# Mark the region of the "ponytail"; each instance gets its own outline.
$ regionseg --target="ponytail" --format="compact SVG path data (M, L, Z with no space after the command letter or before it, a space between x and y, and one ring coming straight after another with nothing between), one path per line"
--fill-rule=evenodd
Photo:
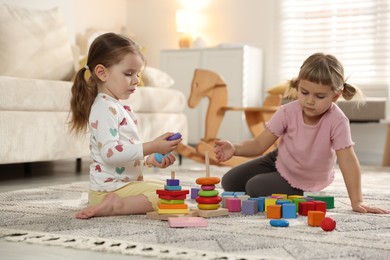
M71 117L69 123L71 132L76 134L85 133L87 129L88 122L89 116L93 102L97 95L97 85L95 81L90 77L86 78L86 73L89 69L88 64L80 69L76 75L73 85L71 89L72 95L70 103L71 113Z

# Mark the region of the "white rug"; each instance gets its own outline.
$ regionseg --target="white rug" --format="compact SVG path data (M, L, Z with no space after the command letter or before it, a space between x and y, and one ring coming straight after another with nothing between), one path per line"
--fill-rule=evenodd
M351 211L348 198L341 174L338 173L335 182L323 192L335 197L335 208L326 213L337 221L336 231L326 232L320 228L307 226L307 217L300 216L295 220L290 220L290 226L286 228L276 228L269 225L264 213L259 213L253 216L245 216L240 213L234 213L229 216L207 219L208 227L200 228L170 228L167 222L147 219L144 215L94 218L87 220L79 220L74 218L75 213L87 204L88 183L82 182L43 188L0 193L0 237L12 241L34 243L134 255L149 256L162 259L346 259L390 259L390 215L359 214ZM363 192L367 203L390 209L389 191L390 175L389 169L373 168L365 168L363 176ZM195 183L196 178L204 176L204 167L187 168L183 167L174 167L177 177L185 188L198 187ZM164 180L170 177L170 169L159 172L151 169L144 176ZM211 175L220 177L229 168L211 166ZM189 199L188 204L196 205Z

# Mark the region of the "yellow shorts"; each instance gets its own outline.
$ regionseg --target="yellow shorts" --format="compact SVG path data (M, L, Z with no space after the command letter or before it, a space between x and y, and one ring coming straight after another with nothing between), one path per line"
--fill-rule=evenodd
M140 182L132 182L114 191L112 191L121 198L138 195L142 194L146 196L151 203L154 209L156 210L157 204L159 200L158 196L156 193L156 189L164 189L165 182L158 180L149 179L151 180L147 180ZM89 205L94 206L101 203L109 192L98 192L89 190Z

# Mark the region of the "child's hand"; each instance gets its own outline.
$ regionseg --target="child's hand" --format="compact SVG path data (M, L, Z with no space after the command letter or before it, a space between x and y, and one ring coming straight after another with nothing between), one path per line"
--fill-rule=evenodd
M221 162L229 160L234 154L235 152L235 148L233 144L231 142L223 140L216 140L215 143L215 147L214 151L218 162Z
M176 149L178 145L182 140L182 138L180 138L176 140L168 141L167 138L168 138L174 134L175 133L169 132L166 133L158 137L152 141L144 143L144 148L143 146L144 151L144 155L146 155L154 153L167 154L171 152Z
M352 204L352 207L353 211L363 213L367 213L384 214L388 214L390 213L389 211L374 207L366 206L368 205L363 205L363 204L359 202L360 203L356 203Z
M160 164L155 158L154 154L151 154L147 159L147 164L155 166L159 168L165 168L173 164L176 160L176 158L174 154L172 153L168 153L170 154L166 154L162 159Z

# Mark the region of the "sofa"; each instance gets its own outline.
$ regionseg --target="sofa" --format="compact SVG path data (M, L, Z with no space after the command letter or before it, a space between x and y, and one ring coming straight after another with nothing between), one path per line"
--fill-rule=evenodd
M70 43L68 34L60 13L58 9L42 10L34 10L10 5L0 4L0 74L0 164L23 163L69 159L75 159L89 156L89 134L76 136L69 133L68 126L72 78L80 65L80 57L76 47ZM183 111L186 105L186 99L183 93L170 87L174 84L173 78L156 68L146 67L142 75L143 86L138 87L136 91L125 103L130 104L138 117L140 137L147 142L168 131L181 132L186 144L188 128L187 119Z

